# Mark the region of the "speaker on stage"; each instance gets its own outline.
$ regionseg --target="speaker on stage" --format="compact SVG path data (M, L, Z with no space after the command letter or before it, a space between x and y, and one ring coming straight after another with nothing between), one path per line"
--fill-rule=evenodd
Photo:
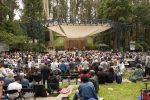
M49 31L45 31L45 41L50 41L50 35Z

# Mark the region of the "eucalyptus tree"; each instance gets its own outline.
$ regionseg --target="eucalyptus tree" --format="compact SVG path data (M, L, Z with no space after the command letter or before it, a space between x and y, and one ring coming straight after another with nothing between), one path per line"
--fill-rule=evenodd
M43 3L42 0L23 0L24 9L23 10L21 20L23 21L21 22L28 23L30 24L28 28L29 32L30 31L28 34L32 39L34 43L34 39L37 39L39 36L39 30L38 30L40 27L39 23L36 22L43 19L44 19L43 7Z
M22 16L21 19L22 23L24 23L23 25L26 30L27 33L31 40L32 40L33 44L35 43L36 45L37 48L38 46L38 50L41 51L41 46L45 44L44 36L43 31L44 33L44 29L41 24L40 21L46 19L44 12L43 1L41 0L22 0L23 2L24 8L22 12ZM29 38L27 42L28 44L29 42ZM37 41L38 43L38 44L36 43Z
M66 19L68 15L67 16L68 12L68 7L67 0L60 0L59 5L59 12L58 10L59 14L59 18L65 18Z
M132 20L135 25L135 33L134 31L135 35L134 33L135 37L135 40L139 42L140 44L143 43L142 46L143 44L144 48L147 48L148 46L149 43L150 45L150 39L149 41L150 35L150 1L145 0L141 1L140 2L138 1L134 2L136 1L133 2L133 8L132 6L133 10L132 9L133 13L133 20ZM148 45L145 45L146 44Z
M98 10L99 14L98 12L98 18L110 20L121 23L130 22L131 8L131 4L130 6L129 0L101 0L100 5ZM113 41L114 49L119 49L121 47L125 47L125 39L124 37L126 32L127 34L127 26L126 28L125 24L121 24L123 25L116 23L113 28L114 31L111 33L110 34Z
M6 16L9 16L9 19L13 20L14 16L14 10L18 9L18 6L16 2L18 0L1 0L0 3L0 20L3 21L1 20L6 19Z

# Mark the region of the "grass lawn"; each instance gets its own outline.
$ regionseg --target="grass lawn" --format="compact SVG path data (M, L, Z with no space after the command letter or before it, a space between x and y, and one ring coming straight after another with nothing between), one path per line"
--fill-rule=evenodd
M100 85L100 89L98 95L99 96L104 98L104 100L137 100L138 97L140 93L140 90L143 88L145 88L145 86L143 82L138 82L136 83L124 83L120 84L114 83L110 84ZM69 95L70 100L72 100L73 97L75 92L77 89L77 87L75 87L71 95Z
M138 83L129 83L115 84L117 83L102 85L100 86L100 90L98 94L98 95L103 97L104 99L105 100L137 100L138 97L140 93L140 90L145 87L144 83L140 82L136 82Z
M125 82L125 83L118 84L114 82L114 83L107 84L103 85L99 85L100 87L100 89L98 95L99 96L104 98L104 100L137 100L142 88L145 88L145 84L142 82L133 83L129 83ZM131 73L130 71L126 71L124 74L123 78L130 78L128 77L132 74ZM69 95L70 100L72 100L73 97L75 92L77 89L77 87L75 87L72 93L72 94ZM148 86L150 87L150 83Z

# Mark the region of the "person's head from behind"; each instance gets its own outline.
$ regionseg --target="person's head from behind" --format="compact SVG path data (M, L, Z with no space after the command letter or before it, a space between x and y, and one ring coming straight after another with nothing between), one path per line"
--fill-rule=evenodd
M65 63L65 61L63 60L60 62Z
M95 71L94 70L90 70L90 75L93 76L95 75Z
M98 69L101 73L103 70L103 68L99 67Z
M141 64L136 64L136 68L140 69L141 68Z
M20 83L21 81L20 77L18 76L15 77L15 82Z
M84 83L88 82L89 80L89 78L85 75L84 75L81 77L81 81Z
M114 73L114 69L113 68L109 68L108 72L113 74Z
M89 72L85 69L80 72L83 74L87 74Z
M13 78L14 76L14 74L9 72L7 75L8 78Z
M23 79L25 75L23 74L25 73L20 73L20 79Z

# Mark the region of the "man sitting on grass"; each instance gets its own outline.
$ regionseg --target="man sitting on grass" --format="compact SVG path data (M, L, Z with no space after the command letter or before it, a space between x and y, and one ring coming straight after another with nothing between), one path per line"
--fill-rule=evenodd
M143 69L142 69L140 64L137 64L135 69L133 73L129 79L131 82L142 81L143 79L143 73L144 73Z
M75 94L73 98L73 100L79 100L77 99L84 100L98 100L98 98L96 94L95 88L92 82L90 82L88 77L85 75L84 74L81 78L82 83L79 85L78 90Z

